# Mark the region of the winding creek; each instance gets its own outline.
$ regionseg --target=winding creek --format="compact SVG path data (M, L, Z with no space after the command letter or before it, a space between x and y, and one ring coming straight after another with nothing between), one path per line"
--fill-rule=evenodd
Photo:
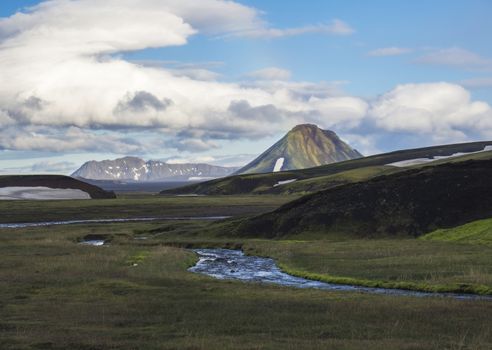
M192 249L199 256L199 260L195 266L189 268L189 271L213 277L219 279L223 279L238 280L246 282L266 283L299 288L311 288L336 291L355 292L401 296L428 297L449 297L457 299L470 300L488 300L492 301L492 296L483 296L467 294L439 293L435 293L421 292L397 289L374 288L350 285L346 285L334 284L301 278L290 275L281 271L273 259L254 256L247 256L243 252L238 250L218 249Z
M86 223L117 223L130 222L153 221L164 221L187 220L219 220L228 218L231 216L208 216L186 217L178 216L180 217L153 217L131 218L123 218L101 219L76 220L54 221L37 222L15 223L0 223L0 229L11 228L17 228L36 227L58 225L83 224Z

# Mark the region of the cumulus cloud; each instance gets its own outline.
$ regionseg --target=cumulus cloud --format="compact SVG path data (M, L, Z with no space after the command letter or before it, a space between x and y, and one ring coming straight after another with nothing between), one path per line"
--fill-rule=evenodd
M146 111L150 109L156 111L164 111L168 106L172 104L171 100L166 98L160 99L148 92L144 91L138 91L132 94L128 94L123 100L119 102L116 109L120 112L128 111L133 112L142 112Z
M380 48L373 50L369 52L368 53L369 56L381 57L382 56L394 56L401 55L409 53L411 53L413 50L409 48L397 47L386 47L384 48Z
M170 140L164 144L168 147L177 149L179 151L184 151L197 152L210 151L208 150L219 148L219 146L214 142L209 140L195 139L180 139L176 140Z
M476 132L489 133L492 129L492 111L491 106L484 102L472 100L469 92L459 85L447 83L428 83L424 84L410 84L400 85L373 101L368 114L377 127L387 131L396 132L407 132L427 135L435 140L467 140L467 132Z
M117 54L122 52L157 47L185 45L190 37L198 33L215 36L271 38L313 33L348 35L355 30L339 19L327 24L287 29L272 28L262 17L258 10L232 1L195 0L49 0L8 18L0 19L0 81L9 83L0 85L0 149L64 152L81 151L125 154L141 154L163 146L181 151L201 152L218 148L221 140L254 139L277 134L279 130L288 130L295 124L309 122L350 135L360 134L362 124L385 131L422 133L444 138L448 136L465 138L472 132L492 130L489 104L472 100L468 91L461 86L446 83L401 85L372 101L346 95L341 87L346 82L325 82L315 83L290 81L290 72L272 67L251 73L249 79L236 83L220 81L213 67L126 61ZM445 62L452 65L470 64L484 68L489 60L471 55L459 55L462 51L454 50L455 57ZM430 63L439 62L438 55L420 61ZM368 140L358 139L368 149L373 146ZM140 138L131 135L137 131L146 134Z
M141 143L130 138L126 138L116 134L107 132L101 133L92 133L76 127L72 127L60 129L51 129L43 127L28 127L20 129L17 127L8 127L1 130L1 140L0 149L19 150L39 150L55 152L71 152L76 151L99 152L103 153L108 152L128 154L139 153L144 152L145 148Z
M119 153L142 151L147 145L113 132L117 130L146 130L166 140L163 144L181 150L198 151L217 147L216 139L255 138L271 134L280 128L287 129L295 122L313 121L304 119L326 115L326 111L314 110L309 99L314 96L319 100L332 97L329 90L309 92L307 88L300 94L301 87L287 84L277 90L265 88L258 85L218 82L216 73L203 68L179 66L169 67L125 61L119 56L120 52L186 44L190 36L200 33L208 35L261 36L277 37L316 32L338 35L350 34L354 29L339 19L327 24L291 29L275 29L263 20L258 10L232 1L204 0L198 2L190 0L108 0L103 2L95 0L49 0L0 21L0 80L11 82L0 86L0 147L6 149L66 150L97 150L106 147L105 151L119 149ZM67 141L66 129L74 134L76 130L82 140ZM197 136L187 138L175 136L185 130L193 130ZM244 101L243 109L239 111L235 101ZM286 72L276 71L277 77L287 78ZM258 125L260 119L268 125ZM323 101L315 101L321 106Z

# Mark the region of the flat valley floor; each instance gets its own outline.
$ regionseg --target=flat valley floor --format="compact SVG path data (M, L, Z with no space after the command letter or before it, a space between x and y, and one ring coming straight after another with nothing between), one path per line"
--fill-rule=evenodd
M434 291L468 290L475 293L490 294L492 286L492 223L488 221L473 223L481 229L480 239L469 234L469 226L448 234L437 232L423 238L366 239L310 233L271 240L239 237L214 230L222 224L196 220L65 225L0 230L0 349L349 349L492 349L492 302L483 300L461 300L437 297L420 298L294 288L216 279L186 271L198 258L189 248L210 247L241 248L247 254L273 257L284 271L303 277L360 284ZM269 211L294 198L284 196L161 197L142 194L124 196L115 200L67 201L22 201L0 203L0 223L161 216L247 216ZM78 244L87 236L105 239L108 245L94 246Z

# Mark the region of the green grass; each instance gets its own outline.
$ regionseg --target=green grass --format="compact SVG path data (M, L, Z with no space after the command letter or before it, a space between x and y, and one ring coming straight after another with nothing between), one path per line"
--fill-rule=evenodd
M464 243L485 244L492 245L492 219L486 219L484 220L480 220L456 227L448 229L440 229L421 237L422 240L435 241L458 242Z
M175 222L166 224L144 223L60 226L0 231L0 349L296 349L490 349L492 345L492 303L481 301L461 301L452 299L397 297L300 289L217 280L185 271L196 261L195 255L187 250L164 245L173 242L222 246L232 242L229 238L199 234L200 229L209 225L204 222ZM282 264L314 273L384 279L392 275L401 280L452 280L467 268L458 268L465 262L470 266L483 266L484 274L476 282L489 283L490 266L490 248L483 246L420 241L335 241L331 242L236 240L250 252L264 253L276 257ZM87 234L106 234L112 238L110 246L94 247L75 244L77 239ZM136 234L148 236L149 240L133 240ZM397 255L402 257L401 263L396 262Z
M283 270L296 276L333 283L359 285L371 287L396 288L432 292L451 292L481 294L492 294L492 247L482 246L452 244L445 242L429 242L412 239L352 239L336 241L260 241L261 243L250 243L246 245L248 253L274 257L279 263Z
M247 215L257 214L273 210L291 200L298 197L292 196L264 196L260 197L247 195L230 197L213 196L193 197L184 197L149 195L138 194L134 196L126 195L116 199L92 200L35 201L0 201L0 223L89 219L121 218L144 217L189 216L214 216Z
M341 172L336 174L305 179L272 188L267 188L269 189L263 192L267 192L283 194L296 193L309 193L323 190L345 184L354 182L365 181L377 176L384 175L400 171L402 170L396 167L384 166L370 166Z

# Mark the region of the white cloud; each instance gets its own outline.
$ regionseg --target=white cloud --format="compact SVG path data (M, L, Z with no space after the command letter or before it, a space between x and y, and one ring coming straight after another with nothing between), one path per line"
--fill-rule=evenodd
M279 129L287 129L294 123L316 120L330 111L312 109L317 104L323 109L323 99L332 97L328 90L298 93L299 85L285 85L279 91L258 86L218 82L213 72L193 67L159 67L125 61L116 54L125 51L186 44L189 37L197 33L216 35L231 33L248 33L252 31L273 30L261 18L257 10L231 1L205 0L198 2L190 0L107 0L103 2L96 0L50 0L33 7L26 13L21 13L0 20L0 80L11 82L0 86L0 148L29 150L94 150L96 146L89 146L89 140L100 148L121 149L118 153L144 151L148 146L119 134L118 130L148 130L156 138L160 132L163 145L181 150L201 151L218 147L214 139L257 138L274 133ZM286 30L285 35L291 35L319 31L346 35L351 29L338 19L331 24L296 30ZM236 101L246 101L248 108L241 110L241 117L229 107ZM67 141L66 129L78 131L81 140ZM262 125L251 111L276 112L271 115L261 114ZM194 131L194 136L185 136L182 131ZM286 72L276 71L277 76L286 77ZM308 101L314 95L316 103Z
M381 57L382 56L394 56L401 55L409 53L411 53L413 50L409 48L395 47L386 47L384 48L380 48L373 50L369 52L368 53L369 56Z
M239 167L243 166L251 161L256 158L259 154L235 154L233 155L197 156L191 156L187 157L177 156L163 159L166 163L173 164L201 163L203 163L221 166L230 167Z
M374 135L363 135L352 133L347 134L339 135L342 139L365 156L382 153L384 152L377 146L377 137Z
M79 165L75 163L71 162L63 161L44 161L38 162L33 164L30 168L30 173L34 172L37 173L43 172L48 173L71 173L77 169Z
M378 128L393 132L405 132L419 134L424 134L435 140L467 140L467 132L486 133L492 131L492 109L487 103L479 101L472 101L469 92L459 85L447 83L426 83L424 84L410 84L400 85L373 101L369 112L369 116Z
M328 35L343 36L354 34L355 29L345 22L338 19L336 19L327 24L309 25L301 27L282 29L266 27L252 29L239 31L232 33L226 36L239 36L255 38L263 38L267 39L303 35L303 34L316 33Z
M415 63L438 65L457 67L473 70L492 70L492 59L486 58L476 53L457 47L435 50L427 54L416 59Z
M276 67L268 67L262 69L251 72L246 74L246 76L253 79L262 80L280 80L282 81L289 80L291 76L291 72L288 70Z
M385 131L422 133L437 138L466 138L470 132L485 132L492 129L490 106L483 102L471 100L469 92L460 86L446 83L401 85L372 101L345 95L340 87L345 82L292 82L288 71L273 67L253 73L254 80L232 83L217 81L217 76L206 67L150 64L125 61L117 54L124 51L186 44L191 35L201 33L217 36L225 35L263 37L278 37L316 32L337 35L350 34L353 30L343 22L335 20L332 24L290 29L272 29L255 9L230 1L208 0L105 0L50 0L34 7L28 12L0 20L0 81L9 83L0 85L0 149L64 152L74 151L137 154L157 149L173 148L182 151L206 151L221 146L217 140L255 139L276 134L299 123L311 122L326 128L333 128L347 135L362 134L354 131L366 123ZM483 58L469 57L460 61L456 57L448 62L484 66ZM358 139L368 149L373 146L366 140ZM145 133L145 138L131 136L138 131Z
M51 129L44 127L34 127L30 126L25 128L13 127L3 128L0 132L1 140L0 149L21 150L37 150L56 152L72 152L76 151L99 152L110 152L120 154L126 154L141 153L146 149L143 145L131 139L123 137L120 135L108 132L100 133L92 133L76 127L72 127L60 129Z

